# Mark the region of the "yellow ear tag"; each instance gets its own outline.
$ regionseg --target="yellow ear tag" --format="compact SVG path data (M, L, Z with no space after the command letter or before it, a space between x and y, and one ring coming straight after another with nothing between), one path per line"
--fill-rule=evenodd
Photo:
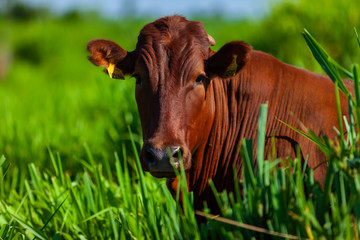
M121 69L118 68L114 65L116 64L110 63L108 68L107 69L108 73L110 77L110 78L119 79L124 79L124 75Z
M224 76L222 77L230 77L235 76L238 65L237 62L237 57L239 56L234 54L233 56L233 60L229 66L227 68L224 73Z

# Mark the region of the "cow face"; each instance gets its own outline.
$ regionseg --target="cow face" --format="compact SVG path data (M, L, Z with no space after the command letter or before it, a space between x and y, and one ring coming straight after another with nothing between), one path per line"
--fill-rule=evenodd
M213 80L234 76L246 62L250 48L245 42L231 42L225 45L216 53L210 50L210 46L215 44L214 40L206 33L201 23L189 21L179 16L175 16L160 19L145 26L140 33L136 49L129 53L113 42L106 40L91 40L88 45L88 50L92 55L88 58L97 66L101 65L105 67L105 71L113 78L121 78L125 75L132 75L136 80L135 95L141 121L144 142L140 157L143 170L151 172L154 177L174 177L173 167L179 168L179 158L183 159L185 170L190 170L197 160L193 157L199 149L204 149L211 129L215 112L214 99L211 88Z

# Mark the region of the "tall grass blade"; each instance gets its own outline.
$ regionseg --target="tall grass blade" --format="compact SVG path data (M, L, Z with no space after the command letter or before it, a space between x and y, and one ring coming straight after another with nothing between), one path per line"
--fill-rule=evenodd
M85 171L84 176L85 194L89 208L93 213L97 211L95 204L94 198L93 195L91 188L91 181L89 176L87 172L86 173Z
M258 175L260 179L259 183L263 184L264 170L264 162L265 142L266 126L267 108L267 104L264 104L260 106L260 114L258 124L258 131L257 150L257 160L258 170L259 174Z
M112 208L111 207L109 211L110 215L110 219L113 232L114 236L114 239L117 240L119 239L119 237L116 224Z
M93 170L94 170L94 166L96 166L93 156L87 143L84 143L84 147L88 158L88 160L90 164L90 167L91 165Z
M110 165L109 160L106 156L105 154L103 157L103 162L106 175L107 179L111 182L113 181L112 176L111 169Z
M125 172L122 167L120 162L119 157L117 153L115 153L115 164L116 174L118 182L119 187L121 192L121 196L123 196L123 198L124 206L127 207L129 206L128 201L125 184L126 180L127 181L124 176Z
M141 165L137 150L135 143L134 138L130 129L130 127L128 127L128 129L132 146L135 157L137 169L139 177L142 194L146 200L147 202L148 197L147 188L146 188L144 176ZM146 203L145 204L146 206Z
M0 167L4 164L5 160L6 160L4 155L3 154L0 158Z
M56 175L59 179L61 185L64 185L65 181L64 180L63 170L61 161L60 156L60 154L57 154L55 159L53 152L49 146L47 147L50 157L51 161L53 165Z
M87 222L108 212L111 210L111 207L104 209L100 211L98 211L98 212L83 220L81 221L83 222Z
M42 240L47 240L47 237L43 235L44 234L40 231L34 228L28 224L17 217L13 215L12 214L12 218L16 221L26 229L30 232L36 237Z
M239 183L237 170L235 166L233 169L234 178L234 182L235 184L234 189L236 200L237 201L239 201L237 202L241 201L241 192Z
M354 89L355 101L355 105L356 111L354 111L357 122L358 123L360 122L360 78L359 74L360 72L359 65L355 63L352 69L354 78ZM360 132L360 124L357 124L356 124L358 132L359 134Z
M329 151L327 146L326 145L322 140L322 139L318 137L310 131L309 132L311 133L307 134L286 123L280 120L277 121L279 121L283 124L290 128L294 131L305 137L309 140L314 143L322 150L325 155L329 155Z
M343 126L342 115L340 99L339 91L338 86L339 82L337 80L335 83L335 89L336 103L338 119L339 128L340 136L340 144L342 145L341 149L344 149L344 145L343 147L344 141L344 135Z
M107 207L106 196L105 189L102 178L102 172L101 165L97 166L98 167L93 166L94 168L95 174L96 184L98 188L99 203L99 209L103 209Z
M360 41L358 33L356 27L354 27L354 29L357 40L359 46L360 48Z
M68 196L65 197L65 198L55 210L53 213L45 223L43 227L42 226L41 231L43 231L48 224L53 218L55 215L60 209L65 202L68 198Z
M9 162L5 168L2 167L4 164L6 160L5 156L2 155L0 158L0 177L1 175L0 183L2 182L5 177L7 173L10 168L11 164ZM2 175L1 173L2 171Z
M10 236L9 232L10 226L9 224L5 224L1 226L0 229L0 239L5 239L9 234Z
M256 180L254 172L254 169L252 161L253 160L252 155L252 142L253 141L244 139L241 144L242 145L240 151L241 154L245 162L244 166L244 171L245 177L246 179L251 181L252 186L255 186L256 184Z
M81 203L79 198L78 198L76 193L72 185L71 180L69 176L70 175L66 175L66 179L65 179L67 187L67 188L70 192L71 199L74 204L77 218L79 218L78 221L83 221L81 220L85 219L85 215L83 210L83 206Z
M41 181L41 177L34 164L35 163L31 163L29 166L29 171L32 181L33 187L34 185L35 190L41 191L42 187Z
M226 215L226 212L225 212L223 203L220 198L220 194L218 193L216 188L212 180L210 179L208 184L209 184L213 193L215 197L215 199L220 210L222 215Z
M338 65L327 53L321 46L305 28L303 33L303 35L310 49L314 56L326 73L327 73L334 83L338 81L339 88L342 90L347 97L351 96L350 92L349 92L345 86L339 73L336 68Z
M330 62L339 70L345 74L345 77L352 79L353 79L353 75L352 72L351 72L343 67L339 64L333 60Z

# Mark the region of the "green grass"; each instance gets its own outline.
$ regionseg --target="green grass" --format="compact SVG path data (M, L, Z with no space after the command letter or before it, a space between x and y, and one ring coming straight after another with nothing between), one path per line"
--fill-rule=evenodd
M193 209L190 203L187 209L187 216L183 215L179 204L175 203L164 182L154 180L139 169L140 163L137 157L134 174L129 169L125 159L121 159L115 154L115 173L106 170L109 163L104 159L94 159L90 152L87 161L83 163L83 168L72 181L69 173L62 171L61 159L53 156L50 150L54 174L47 172L42 173L32 163L28 167L30 178L19 184L19 191L11 190L8 195L2 194L0 198L1 225L0 236L4 239L11 238L12 234L20 233L28 238L51 239L125 239L139 238L162 239L167 235L171 239L199 239L200 234L197 228ZM8 181L5 171L1 171L0 177ZM2 165L7 163L1 158ZM187 230L183 231L186 225Z
M135 163L127 163L129 159L125 153L122 160L115 154L115 171L110 172L108 159L95 159L87 147L87 161L83 162L83 170L79 171L73 180L63 168L60 157L55 157L49 149L54 174L42 172L33 164L28 164L29 179L17 184L19 190L13 188L7 193L2 192L0 196L1 227L0 235L3 239L12 238L19 239L35 237L41 239L165 239L204 239L208 238L247 239L253 237L257 239L280 238L295 239L299 238L322 239L355 239L359 234L360 204L360 175L354 165L358 164L358 158L345 147L350 138L358 140L355 130L343 144L328 145L330 152L327 175L324 189L320 188L319 184L314 181L312 170L303 166L300 155L295 160L287 159L288 163L283 162L283 167L278 167L280 159L270 159L265 162L263 157L257 157L258 169L253 168L251 152L251 141L244 141L241 148L241 153L245 161L243 172L244 177L240 185L237 181L235 193L218 193L213 189L221 211L221 217L205 214L210 211L205 208L205 213L199 212L197 214L209 217L209 221L201 226L197 226L192 201L192 194L187 192L184 171L180 171L183 196L183 209L181 209L178 196L173 200L164 182L156 180L142 172L139 159L136 154L138 150L130 132L130 136L135 156ZM259 146L264 142L264 137L267 106L263 105L260 110L259 129ZM9 163L1 156L0 163L0 179L13 186L7 174ZM345 146L344 151L335 151L337 146ZM258 152L263 155L264 148L259 147ZM349 129L353 128L350 122Z
M82 146L86 142L94 155L101 157L104 153L112 163L113 151L121 152L121 145L125 143L128 150L131 146L126 126L130 125L137 143L141 144L141 129L134 97L134 80L117 81L112 80L86 60L86 45L89 40L95 38L106 38L114 40L127 50L134 50L137 36L143 25L154 19L121 19L114 21L105 21L93 15L86 15L75 18L35 18L25 21L4 18L0 18L0 56L3 52L2 49L8 49L12 59L8 74L0 80L0 152L16 165L36 161L39 167L46 166L48 158L47 146L60 153L65 166L71 169L80 168L79 162L87 155ZM326 47L345 54L337 54L336 61L349 64L360 57L360 51L354 51L358 46L352 30L360 21L359 14L345 14L350 1L339 1L323 4L322 0L309 5L325 5L320 18L323 26L323 18L341 25L331 37L317 25L318 21L313 19L319 14L314 10L286 3L273 7L273 14L259 20L227 20L219 18L201 18L207 31L216 39L216 46L212 47L217 50L225 43L232 40L246 40L255 48L270 53L289 63L312 70L322 71L309 51L305 51L306 44L299 35L304 27L308 26L314 33L321 32L320 36ZM289 12L296 16L302 15L295 21L289 13L283 12ZM300 6L306 5L310 0L302 0ZM360 3L352 3L355 10Z
M134 81L128 80L120 84L116 81L111 81L87 60L86 44L89 40L100 36L115 39L119 38L119 31L127 32L128 40L121 43L130 49L135 46L131 39L135 39L140 26L136 29L128 30L136 27L137 23L130 23L129 26L111 22L106 24L107 34L103 33L104 21L94 20L88 23L82 21L69 22L62 20L50 19L43 22L35 20L28 22L11 22L5 26L12 28L11 35L11 43L14 53L12 66L6 78L1 81L0 94L2 98L0 105L0 130L1 134L0 141L2 152L7 158L16 164L36 161L40 166L46 165L48 155L47 146L61 153L65 166L76 169L80 161L86 154L82 146L85 141L96 155L101 155L104 151L109 158L115 150L121 152L119 147L126 139L128 148L130 144L126 126L130 125L136 135L136 141L139 142L140 125L134 98ZM32 55L38 55L37 60L33 59ZM29 53L17 54L21 50Z
M86 45L88 40L101 37L114 40L130 51L135 48L137 34L143 25L153 19L124 19L117 21L105 21L93 15L86 15L75 18L34 18L28 21L0 18L0 56L6 48L13 59L10 70L0 83L0 239L106 239L251 239L285 238L342 239L357 239L359 235L360 219L359 131L360 107L359 66L355 64L350 71L340 65L348 66L358 58L360 42L352 31L360 18L356 10L359 3L348 1L318 1L302 0L295 4L288 3L275 6L271 14L259 20L231 21L219 18L202 19L207 30L216 40L215 50L228 41L238 39L249 41L255 48L271 53L288 63L329 74L340 91L347 91L341 81L341 77L354 79L355 93L349 100L350 117L345 120L338 116L346 135L339 131L339 142L331 142L326 138L320 138L309 132L301 134L313 140L328 157L328 170L324 190L314 181L313 172L298 159L278 159L272 155L264 156L263 147L265 130L266 106L261 107L257 158L253 159L251 141L244 140L239 150L244 160L243 174L244 179L238 183L234 193L215 193L222 214L213 217L207 208L202 212L194 212L191 193L186 192L184 178L181 182L183 187L183 210L178 202L179 197L173 198L167 189L165 181L156 179L141 171L137 154L142 143L141 129L134 97L134 80L117 81L112 80L86 60ZM304 27L308 28L325 47L320 46L308 32L304 32L305 42L301 37L300 33ZM210 217L207 222L200 226L196 225L195 214ZM337 94L338 90L329 89L329 94ZM329 49L332 59L324 49ZM312 51L306 51L306 43ZM255 160L259 167L254 169Z

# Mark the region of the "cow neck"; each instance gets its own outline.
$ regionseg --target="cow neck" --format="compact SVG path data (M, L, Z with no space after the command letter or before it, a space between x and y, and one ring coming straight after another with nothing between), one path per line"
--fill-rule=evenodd
M251 84L247 71L243 71L242 73L230 79L213 79L213 83L210 86L209 93L212 94L213 103L215 106L215 114L210 134L203 153L197 155L202 163L201 170L193 174L190 185L194 185L194 192L201 194L208 185L208 179L212 179L217 180L214 182L221 183L216 187L220 191L226 187L233 184L233 166L235 166L239 174L241 164L239 151L239 147L244 136L253 136L256 132L252 126L258 116L258 111L249 111L249 109L258 109L257 103L260 99L252 99L249 92L244 90L251 89L248 84Z
M215 106L215 114L214 119L209 137L203 153L198 156L203 158L198 160L202 161L201 172L190 177L190 185L194 185L194 191L201 196L208 186L208 179L213 179L217 184L217 190L230 189L233 184L233 167L241 178L241 168L242 162L239 150L243 139L252 139L254 152L253 153L254 158L256 157L257 133L257 128L260 105L267 102L272 98L276 98L280 93L282 83L279 76L270 71L266 73L267 78L258 75L259 67L263 68L270 61L266 61L272 56L254 51L248 63L235 77L228 79L213 79L213 83L210 86L209 93L213 94L213 103ZM269 122L271 129L277 128L280 122L276 120L276 123ZM290 101L281 106L286 107ZM283 116L277 115L282 119L286 120ZM271 66L267 69L271 70Z

